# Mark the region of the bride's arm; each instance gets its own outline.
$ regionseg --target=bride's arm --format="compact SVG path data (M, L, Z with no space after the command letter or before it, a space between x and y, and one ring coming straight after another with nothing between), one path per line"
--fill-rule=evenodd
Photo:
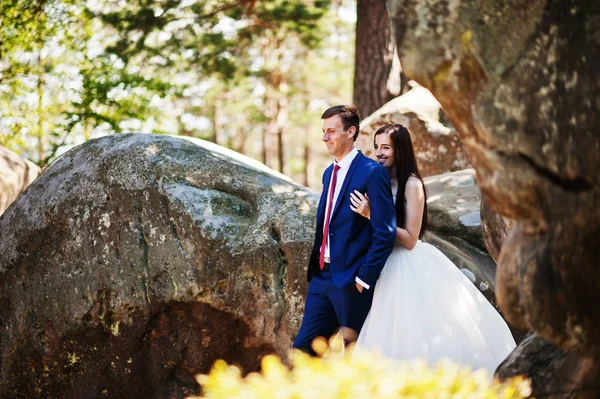
M406 213L405 228L397 227L396 236L396 243L410 250L414 248L417 242L421 228L422 218L424 206L424 193L422 183L417 179L408 179L405 190L406 208Z

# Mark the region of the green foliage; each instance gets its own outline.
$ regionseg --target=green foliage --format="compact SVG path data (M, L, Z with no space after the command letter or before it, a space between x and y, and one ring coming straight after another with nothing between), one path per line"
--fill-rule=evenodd
M216 74L225 79L233 79L238 69L246 70L248 52L264 37L278 37L282 40L289 35L297 36L304 46L315 47L323 39L318 23L328 11L329 1L317 1L312 5L302 0L274 0L251 1L247 0L187 2L171 0L141 0L117 6L106 0L96 7L99 11L88 10L90 15L101 19L106 26L114 30L118 39L106 48L107 53L114 54L126 64L136 61L149 60L154 56L159 56L171 67L183 70L191 65L204 76ZM185 57L171 57L185 52Z
M168 85L153 76L146 78L139 73L139 68L128 69L104 53L90 56L91 50L101 49L101 44L94 43L95 49L90 48L90 43L95 41L95 29L102 31L102 27L89 18L81 2L66 0L40 0L33 3L22 0L11 0L2 4L2 33L6 39L0 43L0 51L3 55L0 69L0 145L4 145L44 166L55 156L60 147L68 143L80 142L89 139L94 128L99 127L106 132L120 132L120 122L129 119L145 119L154 115L149 103L154 93L162 95ZM69 140L75 134L79 139Z
M141 0L122 2L107 0L84 2L76 0L3 0L0 4L0 143L43 166L70 146L100 135L131 131L182 134L206 138L244 153L278 168L305 184L320 180L307 172L308 162L312 162L311 174L317 174L325 160L324 152L313 148L320 145L320 114L326 106L349 101L351 94L353 53L353 22L342 21L338 14L339 4L330 0L235 0L225 1ZM312 151L320 155L307 157Z
M275 356L263 357L261 373L252 373L243 378L238 368L228 365L222 360L217 361L208 375L199 375L196 380L202 385L205 398L275 398L286 399L318 398L325 399L362 398L395 399L400 398L463 399L512 399L529 397L531 391L529 381L519 377L503 382L491 380L484 370L474 371L450 362L441 362L434 368L427 368L423 362L405 363L396 363L371 353L361 351L354 354L351 360L337 353L321 359L312 357L300 352L294 352L292 356L292 367L288 368Z

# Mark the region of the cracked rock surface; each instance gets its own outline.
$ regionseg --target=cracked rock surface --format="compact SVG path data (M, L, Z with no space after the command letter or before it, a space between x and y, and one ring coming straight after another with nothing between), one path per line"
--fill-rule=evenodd
M194 142L162 135L124 134L94 139L68 152L52 164L0 218L0 397L129 397L131 393L149 397L182 397L199 392L193 375L207 371L218 357L240 365L246 371L258 369L260 357L268 352L286 356L299 325L306 286L305 265L312 242L317 197L307 189L241 155L198 140Z
M499 254L496 291L499 303L507 319L518 327L534 330L540 338L564 350L584 356L600 357L600 314L597 309L600 298L600 151L598 133L600 126L600 2L588 0L511 0L507 1L443 0L437 1L395 0L390 2L389 10L402 67L408 76L429 89L439 101L461 136L486 201L492 209L515 221ZM576 382L556 395L574 393L578 386ZM600 392L600 386L596 386L594 393Z

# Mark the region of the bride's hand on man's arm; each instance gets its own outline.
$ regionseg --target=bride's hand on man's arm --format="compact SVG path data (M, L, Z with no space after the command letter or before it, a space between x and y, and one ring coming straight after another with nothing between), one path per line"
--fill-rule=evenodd
M368 194L363 194L356 190L350 194L350 200L353 205L350 206L351 210L359 214L368 219L370 219L370 204Z

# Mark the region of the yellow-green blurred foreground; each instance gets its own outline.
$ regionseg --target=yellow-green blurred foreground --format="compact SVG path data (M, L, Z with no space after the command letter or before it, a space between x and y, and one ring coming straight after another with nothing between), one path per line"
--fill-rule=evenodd
M222 361L217 361L208 375L199 375L196 380L202 385L205 398L291 398L297 399L308 398L336 399L349 398L423 398L427 399L466 398L525 398L530 396L530 382L522 377L502 382L492 380L485 370L473 371L469 368L448 362L441 362L434 368L427 368L424 362L395 363L376 354L356 351L352 356L330 351L321 358L314 358L298 351L292 354L292 367L288 368L276 356L268 356L263 359L261 373L252 373L243 378L239 369Z

